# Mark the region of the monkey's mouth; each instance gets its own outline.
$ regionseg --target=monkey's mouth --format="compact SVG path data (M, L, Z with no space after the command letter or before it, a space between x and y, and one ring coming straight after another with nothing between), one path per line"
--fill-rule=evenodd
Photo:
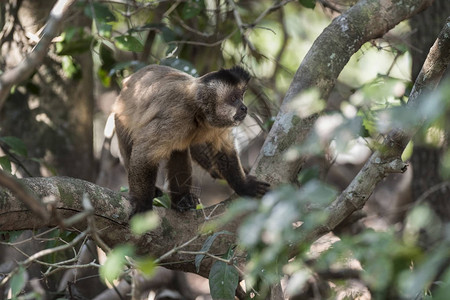
M239 113L237 114L233 117L234 121L239 122L243 121L245 118L247 114L245 113L241 113L239 114Z

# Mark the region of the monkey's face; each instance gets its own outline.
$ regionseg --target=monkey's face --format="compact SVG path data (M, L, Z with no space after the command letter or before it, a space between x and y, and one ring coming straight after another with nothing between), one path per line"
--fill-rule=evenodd
M242 67L234 67L230 69L222 69L216 72L209 73L203 76L198 79L197 101L200 103L199 107L203 113L203 117L211 126L218 127L232 127L238 125L243 121L247 114L247 108L243 103L243 96L247 86L250 76Z
M218 127L230 127L239 125L245 118L247 114L247 108L243 102L242 103L244 90L240 90L232 89L232 91L227 93L221 98L218 94L218 101L216 104L214 116L208 120L211 125Z

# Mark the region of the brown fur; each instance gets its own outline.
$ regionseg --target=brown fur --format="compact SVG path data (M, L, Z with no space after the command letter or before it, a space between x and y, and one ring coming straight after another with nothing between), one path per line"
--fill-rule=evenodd
M169 177L172 203L176 209L185 210L195 206L196 198L190 193L191 175L191 150L195 160L215 176L227 179L236 192L252 196L261 195L267 191L267 184L259 182L245 175L233 146L231 128L239 124L245 116L247 109L242 102L243 95L249 76L243 69L237 67L207 74L199 78L195 78L185 73L165 66L151 65L140 70L124 81L122 90L115 104L116 130L123 159L128 172L131 196L136 206L136 212L151 209L152 198L161 192L155 187L156 174L159 162L164 159L168 160Z

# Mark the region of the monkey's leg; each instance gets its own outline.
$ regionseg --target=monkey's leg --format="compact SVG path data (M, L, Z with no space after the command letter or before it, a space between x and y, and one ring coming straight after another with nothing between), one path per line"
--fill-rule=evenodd
M128 170L128 178L131 200L134 207L132 215L138 213L147 211L152 209L152 205L154 197L161 195L161 191L155 186L159 164L150 162L146 156L147 152L146 150L139 147L132 148Z
M269 191L270 184L258 180L253 176L246 175L241 165L240 160L235 150L234 149L228 152L222 151L217 152L213 161L216 165L218 170L222 176L226 179L229 184L237 194L241 196L260 197Z
M214 163L215 155L218 153L208 144L199 144L190 147L190 152L193 159L215 179L223 179L222 175L218 171Z
M173 151L167 164L169 185L172 208L182 212L196 207L198 203L198 199L195 195L191 193L192 177L192 169L190 151L189 149L182 151Z

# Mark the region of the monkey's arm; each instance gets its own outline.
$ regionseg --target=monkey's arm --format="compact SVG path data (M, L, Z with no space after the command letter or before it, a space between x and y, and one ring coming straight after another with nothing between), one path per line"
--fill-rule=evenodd
M210 145L206 144L200 144L196 145L190 146L190 150L192 158L195 161L204 169L215 179L224 179L217 168L217 166L214 162L217 151L214 151Z
M213 161L222 177L227 180L229 184L237 194L241 196L260 197L269 191L270 185L265 182L257 180L254 176L246 175L242 167L238 156L235 150L233 148L230 152L223 151L219 151Z

